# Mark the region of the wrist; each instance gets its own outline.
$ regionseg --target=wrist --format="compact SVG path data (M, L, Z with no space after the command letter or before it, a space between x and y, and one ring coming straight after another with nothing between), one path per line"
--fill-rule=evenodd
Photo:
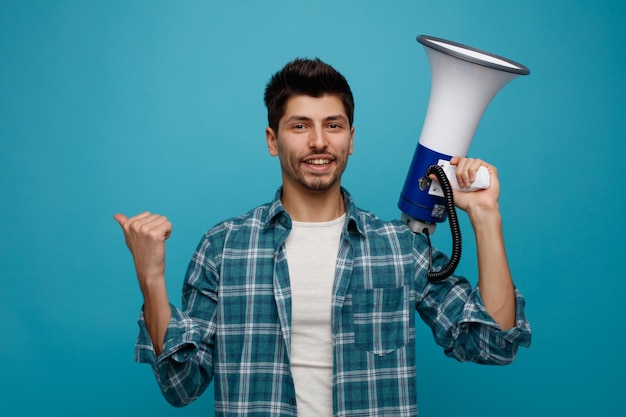
M160 273L153 273L151 274L146 273L142 274L138 274L138 279L141 290L145 297L146 297L155 292L159 292L165 288L165 279L164 274Z
M484 225L500 225L502 221L501 211L500 213L499 205L497 203L493 206L488 207L480 206L476 205L468 208L466 212L474 228Z

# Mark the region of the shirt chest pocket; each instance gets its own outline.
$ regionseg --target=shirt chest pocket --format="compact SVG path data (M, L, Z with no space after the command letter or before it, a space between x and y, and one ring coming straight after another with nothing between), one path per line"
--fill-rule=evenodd
M409 302L409 286L393 288L380 288L356 290L353 294L353 323L356 346L380 356L390 353L405 345L409 342L410 313Z

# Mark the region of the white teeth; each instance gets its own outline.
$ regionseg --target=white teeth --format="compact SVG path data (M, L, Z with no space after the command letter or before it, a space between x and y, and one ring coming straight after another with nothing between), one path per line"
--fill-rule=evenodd
M307 161L308 164L317 165L325 165L330 163L330 161L326 159L313 159L315 160L311 160Z

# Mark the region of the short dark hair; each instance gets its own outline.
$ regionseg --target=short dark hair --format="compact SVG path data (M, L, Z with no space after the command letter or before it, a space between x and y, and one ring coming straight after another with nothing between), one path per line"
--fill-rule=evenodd
M291 97L299 95L305 95L318 98L327 95L336 95L341 99L348 117L349 123L352 127L354 114L354 102L352 92L346 79L331 66L325 63L318 58L312 59L297 58L287 64L279 71L272 76L265 89L264 99L268 112L268 119L269 127L277 131L280 118L284 115L286 102Z

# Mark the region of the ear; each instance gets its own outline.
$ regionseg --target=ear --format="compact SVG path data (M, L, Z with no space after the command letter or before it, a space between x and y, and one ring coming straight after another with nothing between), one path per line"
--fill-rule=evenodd
M271 156L277 156L278 154L278 150L277 137L275 133L272 128L268 127L267 127L265 132L266 134L266 138L268 150Z
M353 153L354 136L355 130L354 126L351 127L350 137L349 154L350 155L354 154Z

